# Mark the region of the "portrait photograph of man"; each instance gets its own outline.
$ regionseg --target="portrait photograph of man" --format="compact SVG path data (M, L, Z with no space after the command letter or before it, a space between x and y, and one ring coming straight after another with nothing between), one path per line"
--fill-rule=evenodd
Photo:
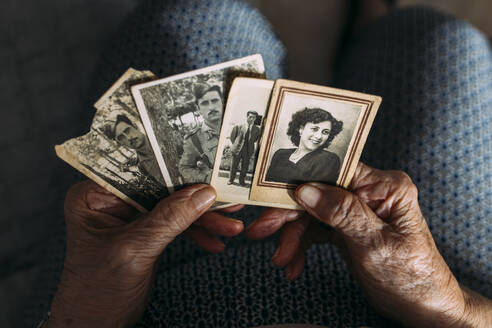
M146 135L140 131L130 119L125 114L121 114L116 117L115 123L108 130L108 137L112 138L121 146L126 147L135 151L137 156L135 163L143 174L151 176L159 182L164 184L157 161L156 161L150 144Z
M146 83L132 87L132 93L135 99L141 118L155 154L162 174L171 192L176 188L198 183L209 183L214 165L226 99L233 77L244 75L264 75L264 66L260 55L253 55L231 61L166 78Z
M219 139L220 127L222 122L223 108L223 97L221 88L216 85L211 85L203 83L199 83L194 86L195 106L187 106L180 112L181 117L192 112L194 110L199 112L201 119L196 127L185 130L183 150L179 164L179 170L186 184L191 183L209 183L210 180Z
M169 194L148 138L138 116L138 112L130 92L131 85L155 79L155 77L151 72L128 69L95 104L96 111L89 132L84 135L68 140L61 145L55 146L56 154L68 163L104 188L122 199L142 212L146 212L155 206L158 201Z

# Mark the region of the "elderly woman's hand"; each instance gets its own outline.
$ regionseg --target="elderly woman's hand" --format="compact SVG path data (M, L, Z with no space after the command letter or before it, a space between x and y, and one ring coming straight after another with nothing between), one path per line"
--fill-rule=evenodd
M253 239L260 239L272 234L283 226L278 248L272 260L278 266L286 266L288 279L294 279L301 274L304 265L305 251L312 241L326 239L340 246L343 255L352 271L364 289L370 302L382 314L397 320L405 325L422 327L427 326L445 327L452 326L492 326L492 307L490 301L460 286L438 251L419 207L416 187L407 175L401 172L375 170L360 163L348 191L323 184L311 183L300 186L296 192L297 199L309 214L298 211L268 209L246 229L246 234Z
M209 251L216 252L223 250L224 246L214 235L232 236L241 232L243 228L242 222L227 218L217 213L205 212L213 203L216 196L212 187L205 185L196 185L177 192L162 201L149 213L139 217L135 210L119 199L92 182L86 181L73 186L68 193L65 202L65 213L67 236L67 248L64 268L58 290L52 303L51 314L47 327L116 327L129 326L137 320L144 311L153 281L154 272L159 255L176 236L185 231L200 245Z

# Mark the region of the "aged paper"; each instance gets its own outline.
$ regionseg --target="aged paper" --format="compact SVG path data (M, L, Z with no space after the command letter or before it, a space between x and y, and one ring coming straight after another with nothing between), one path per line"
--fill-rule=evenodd
M278 204L285 208L302 209L295 201L294 193L297 185L307 182L319 182L348 187L354 173L371 126L381 101L381 97L344 90L286 80L277 80L274 87L262 138L250 196L250 200Z
M139 85L132 87L132 92L165 181L171 192L176 188L197 183L209 183L218 144L220 130L227 94L234 78L240 76L264 77L264 65L260 55L253 55L247 57Z
M235 79L230 91L224 116L221 130L217 154L215 159L211 182L217 193L217 201L234 202L244 204L251 204L249 197L263 124L264 119L267 111L274 82L267 80L240 77ZM256 201L254 205L259 205Z
M122 199L142 212L146 212L153 208L158 201L169 194L154 156L151 146L141 122L129 88L135 84L154 80L155 76L150 71L138 71L130 68L118 80L95 104L97 110L89 131L86 135L71 139L60 145L55 146L56 153L63 160L106 189Z

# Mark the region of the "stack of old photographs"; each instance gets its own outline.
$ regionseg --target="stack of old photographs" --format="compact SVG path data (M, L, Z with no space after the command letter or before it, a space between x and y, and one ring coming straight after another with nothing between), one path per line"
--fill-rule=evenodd
M156 79L151 72L129 69L106 93L95 105L97 110L89 133L55 147L58 156L108 190L143 212L150 210L160 199L185 186L197 183L209 183L217 190L217 201L212 210L238 203L294 209L302 208L294 201L294 192L297 185L312 181L347 187L353 175L363 147L381 100L376 96L286 80L266 81L263 60L259 54L246 57L163 79Z

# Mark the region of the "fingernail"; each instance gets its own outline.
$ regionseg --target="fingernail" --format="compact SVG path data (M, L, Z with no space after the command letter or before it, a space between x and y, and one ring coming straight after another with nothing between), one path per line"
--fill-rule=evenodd
M235 231L233 233L237 235L237 234L241 233L244 229L244 223L242 221L233 219L232 220L235 224Z
M291 221L297 220L304 212L305 211L290 211L286 213L285 217L286 221L290 222Z
M111 194L102 193L94 192L89 192L86 196L87 206L92 210L96 210L96 211L114 207L121 204L122 200L115 196Z
M292 280L293 278L293 274L294 274L293 270L291 266L287 266L285 273L286 273L286 277L288 280Z
M238 219L231 218L232 221L236 223L242 224L243 226L243 221L242 221Z
M220 253L224 251L226 247L227 246L223 243L222 243L216 247L215 251L216 253Z
M213 188L209 186L207 186L203 188L198 190L191 195L192 199L198 211L200 211L210 206L214 201L216 197L216 194Z
M321 199L322 195L322 192L317 188L308 184L307 184L303 186L297 191L297 196L300 201L305 205L308 207L313 208L318 204Z
M272 260L274 263L276 259L280 253L280 245L276 250L272 258Z
M329 185L317 182L310 182L309 185L317 188L321 190L331 187Z

